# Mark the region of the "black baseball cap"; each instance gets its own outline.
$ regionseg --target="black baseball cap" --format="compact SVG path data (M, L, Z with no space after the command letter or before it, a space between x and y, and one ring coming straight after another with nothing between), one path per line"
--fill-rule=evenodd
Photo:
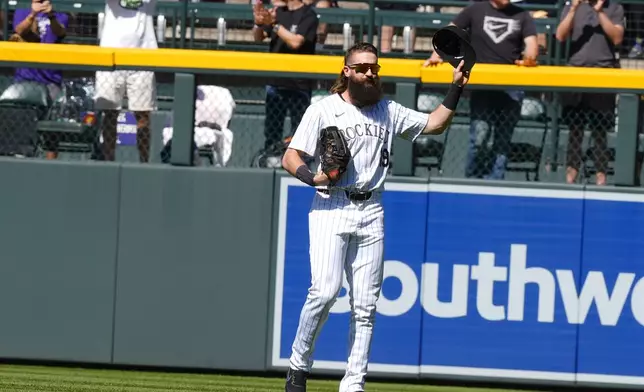
M470 71L476 62L476 53L470 42L468 33L464 30L452 25L439 29L434 35L432 41L434 49L443 60L449 63L456 69L461 60L465 60L463 71Z

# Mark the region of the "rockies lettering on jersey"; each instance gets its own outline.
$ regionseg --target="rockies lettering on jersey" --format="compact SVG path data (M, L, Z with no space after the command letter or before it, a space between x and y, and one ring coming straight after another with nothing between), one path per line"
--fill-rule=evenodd
M345 129L341 131L347 139L351 140L358 136L367 136L376 137L382 141L384 140L385 133L389 131L382 127L377 127L372 124L365 123L363 124L356 124Z
M317 147L320 129L332 125L339 128L347 139L347 143L353 157L345 173L335 187L364 192L380 189L383 185L390 162L389 158L394 136L398 136L413 142L426 126L429 115L405 107L392 100L384 99L377 104L367 108L361 109L343 100L339 94L333 94L313 104L307 109L289 145L290 148L302 151L315 158L319 169L319 154Z

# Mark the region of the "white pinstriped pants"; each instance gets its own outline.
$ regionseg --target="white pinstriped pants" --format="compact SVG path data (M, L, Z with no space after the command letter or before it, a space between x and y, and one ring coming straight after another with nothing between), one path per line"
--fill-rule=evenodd
M290 364L292 368L310 372L313 364L312 356L316 339L342 287L344 271L349 285L348 293L352 310L350 327L348 362L345 375L340 385L340 392L362 391L364 387L376 311L376 303L380 295L383 275L383 244L384 230L383 225L384 213L381 203L381 193L374 193L369 201L350 201L342 190L335 190L329 195L316 192L309 214L310 257L312 280L305 303L301 312L296 337L293 343Z

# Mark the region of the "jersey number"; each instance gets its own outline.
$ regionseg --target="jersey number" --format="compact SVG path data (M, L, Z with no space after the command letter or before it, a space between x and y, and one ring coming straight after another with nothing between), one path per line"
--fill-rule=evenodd
M381 151L381 157L380 162L381 166L386 167L388 167L390 162L390 159L388 150L385 148L384 147Z

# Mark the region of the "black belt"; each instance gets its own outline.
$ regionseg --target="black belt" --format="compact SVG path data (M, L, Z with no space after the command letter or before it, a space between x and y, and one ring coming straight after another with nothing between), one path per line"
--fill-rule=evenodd
M350 200L357 201L365 201L370 199L372 195L373 192L353 192L346 190L344 190L344 191L346 195ZM326 189L318 189L319 192L329 195L330 191Z

